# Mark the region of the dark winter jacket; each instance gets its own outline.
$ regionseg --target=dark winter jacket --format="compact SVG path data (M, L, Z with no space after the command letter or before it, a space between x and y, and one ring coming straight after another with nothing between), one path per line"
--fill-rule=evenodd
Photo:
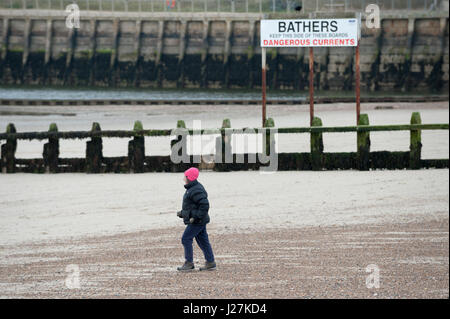
M202 184L195 180L184 185L186 191L183 197L182 212L182 217L185 224L190 224L190 218L194 218L194 224L201 225L206 225L210 220L208 213L209 207L208 195Z

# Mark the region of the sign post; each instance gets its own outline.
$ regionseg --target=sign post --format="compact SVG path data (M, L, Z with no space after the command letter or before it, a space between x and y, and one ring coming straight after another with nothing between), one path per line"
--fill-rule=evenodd
M266 120L266 48L262 46L262 127L264 127Z
M260 30L263 66L262 67L263 111L263 123L265 122L266 112L266 47L309 47L309 70L310 68L309 81L310 113L310 125L314 116L314 63L313 47L356 47L356 84L357 116L359 120L360 106L360 80L359 57L360 17L358 18L336 19L272 20L261 20Z
M312 124L314 116L314 58L313 47L310 47L309 50L309 92L310 112L310 126L312 126Z
M355 87L356 95L356 125L358 125L360 116L360 45L358 40L358 43L356 47L356 59L355 57L356 68L355 73L356 71L356 77L355 81L356 81Z
M360 116L360 53L361 25L361 15L360 13L357 17L358 23L358 27L356 53L355 61L356 65L356 71L355 69L356 75L355 83L356 99L356 125L358 125Z

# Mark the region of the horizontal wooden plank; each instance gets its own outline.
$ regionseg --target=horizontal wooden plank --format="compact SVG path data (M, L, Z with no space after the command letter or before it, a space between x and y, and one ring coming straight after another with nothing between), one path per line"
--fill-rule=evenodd
M267 130L272 130L276 133L280 134L295 133L330 133L353 132L388 131L432 130L449 130L449 123L438 123L440 124L388 125L360 126L324 127L303 127L281 128L245 128L239 129L235 128L223 129L204 129L200 130L184 129L169 129L149 130L131 131L123 130L87 131L46 132L34 132L0 133L0 140L12 139L25 140L42 140L50 138L69 139L85 139L93 137L116 138L130 138L136 136L168 136L185 133L190 135L197 134L207 135L224 133L225 134L244 134L261 133Z

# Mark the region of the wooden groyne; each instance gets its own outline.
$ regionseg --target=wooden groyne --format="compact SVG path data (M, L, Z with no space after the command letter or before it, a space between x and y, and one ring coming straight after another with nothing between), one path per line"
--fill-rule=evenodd
M225 150L231 147L228 132L235 134L243 134L265 132L264 153L275 152L275 141L272 133L281 134L310 134L310 153L276 153L278 170L331 170L354 169L360 170L389 169L449 168L449 159L440 159L422 160L421 155L422 144L421 135L422 130L449 130L449 124L422 124L420 114L414 111L409 124L397 125L369 125L369 117L365 114L361 114L360 121L357 126L324 127L320 118L315 117L311 127L276 128L273 119L268 119L264 128L232 130L230 121L226 119L220 129L187 130L184 121L178 121L177 128L182 130L183 134L221 134L216 143L222 143L222 154L199 155L189 155L188 160L177 164L171 161L171 156L145 156L145 139L157 136L172 136L176 139L171 141L171 147L182 138L171 129L155 130L143 129L141 121L136 121L133 130L101 130L99 123L93 123L91 131L77 131L59 132L55 123L51 124L47 132L18 132L12 122L8 125L5 133L0 133L0 141L6 141L1 147L1 159L0 166L2 173L26 172L35 173L51 173L74 172L101 173L113 172L117 173L168 172L180 172L191 166L219 171L256 170L267 164L251 160L256 155L251 153L240 154L232 153L232 162L223 162L205 161L204 158L225 158ZM410 131L410 152L370 151L370 133L381 131ZM355 132L357 136L357 146L355 152L326 153L323 143L323 133L341 133L344 132ZM14 156L20 140L48 140L44 145L42 158L28 159L19 159ZM87 139L84 158L60 158L59 153L59 142L63 139ZM128 145L128 156L112 157L104 157L102 150L102 138L130 138ZM185 143L181 149L187 148ZM195 157L200 158L197 163Z

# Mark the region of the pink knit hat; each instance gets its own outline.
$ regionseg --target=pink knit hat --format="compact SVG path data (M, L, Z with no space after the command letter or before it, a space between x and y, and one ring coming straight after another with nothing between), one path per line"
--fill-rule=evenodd
M188 169L184 172L184 174L187 178L189 181L193 181L197 179L199 175L199 170L197 168L193 167L192 167Z

